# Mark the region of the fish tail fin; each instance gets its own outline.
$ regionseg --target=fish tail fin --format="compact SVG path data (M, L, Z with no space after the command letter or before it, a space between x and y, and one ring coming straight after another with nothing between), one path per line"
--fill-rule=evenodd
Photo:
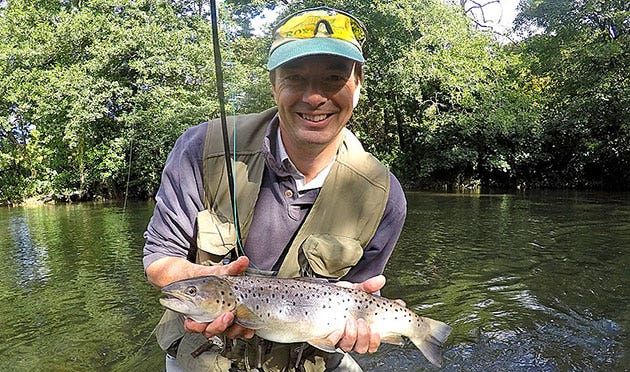
M429 328L429 333L419 332L416 334L409 337L409 338L414 344L432 364L440 367L442 362L442 356L441 349L442 345L446 340L453 329L445 323L427 318L423 318L425 323L426 321Z

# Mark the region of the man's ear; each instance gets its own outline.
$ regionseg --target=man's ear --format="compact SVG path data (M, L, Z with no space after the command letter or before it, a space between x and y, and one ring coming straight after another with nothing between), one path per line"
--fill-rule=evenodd
M276 104L277 106L277 100L275 87L276 79L276 72L277 71L273 70L269 72L270 86L273 97Z
M353 108L356 108L359 102L361 86L361 83L359 82L358 81L356 89L354 93L353 100Z
M272 82L271 86L271 90L273 97L274 101L276 104L276 106L278 102L277 100L277 96L275 86Z

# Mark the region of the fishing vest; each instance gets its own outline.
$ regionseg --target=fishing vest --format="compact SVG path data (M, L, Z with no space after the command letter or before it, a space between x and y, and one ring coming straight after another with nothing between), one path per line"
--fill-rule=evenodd
M333 165L311 209L292 241L277 275L281 277L298 277L303 266L308 266L315 274L336 279L343 277L362 257L364 249L373 237L382 218L389 194L390 180L389 171L370 154L364 151L360 143L348 130L344 128L343 138ZM226 170L220 120L215 120L208 123L203 156L204 205L206 209L197 214L197 248L196 263L207 265L219 265L236 246L236 235ZM278 112L273 108L258 114L245 115L227 118L236 130L235 159L233 171L241 233L244 242L247 238L262 181L265 164L263 144L268 125ZM205 343L212 343L199 334L186 334L183 329L183 316L167 309L156 329L157 342L165 351L175 346L178 363L186 370L226 371L235 359L223 357L216 348L192 357L189 355ZM291 360L295 345L273 344L272 351L265 353L265 370L285 370L277 365L287 365ZM245 349L239 353L245 355L245 362L261 357L262 351L256 351L251 342L240 343ZM305 369L311 371L322 370L327 358L314 356ZM229 143L234 143L234 129L229 134ZM354 363L349 356L343 358L342 363ZM344 370L361 370L350 366ZM277 363L270 367L269 362Z
M289 247L288 252L278 272L278 277L295 277L300 275L300 263L298 258L301 251L315 274L326 277L338 279L345 275L362 257L364 249L372 239L383 216L389 193L390 180L389 171L370 154L364 151L359 141L344 127L343 138L333 165L311 209ZM236 245L236 237L224 155L220 122L214 121L208 124L203 157L204 191L204 203L207 209L198 213L197 262L203 264L218 264ZM238 214L241 221L241 237L246 242L262 180L265 164L263 144L268 125L278 111L274 108L261 113L230 118L236 129L236 160L234 168ZM229 136L233 144L233 131Z

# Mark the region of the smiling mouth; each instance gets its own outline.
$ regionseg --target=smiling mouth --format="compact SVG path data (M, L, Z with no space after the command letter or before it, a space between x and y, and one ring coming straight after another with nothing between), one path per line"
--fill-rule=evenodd
M326 119L333 114L307 115L309 114L299 114L302 118L308 121L315 122L320 122Z

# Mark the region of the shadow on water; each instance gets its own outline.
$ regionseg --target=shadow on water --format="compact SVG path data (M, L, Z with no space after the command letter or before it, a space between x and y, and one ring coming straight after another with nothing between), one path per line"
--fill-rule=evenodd
M449 323L454 329L445 346L443 371L625 371L630 364L627 354L629 321L630 199L626 196L572 194L508 195L468 195L408 193L409 211L403 234L386 270L388 281L382 295L402 299L419 314ZM146 282L142 270L142 234L152 213L152 204L139 203L128 206L126 213L116 204L79 204L0 210L0 256L4 269L0 273L1 326L0 371L62 371L91 370L153 371L163 369L163 356L151 333L161 314L157 291ZM435 370L411 343L403 347L385 345L374 355L356 356L366 371L412 371Z

